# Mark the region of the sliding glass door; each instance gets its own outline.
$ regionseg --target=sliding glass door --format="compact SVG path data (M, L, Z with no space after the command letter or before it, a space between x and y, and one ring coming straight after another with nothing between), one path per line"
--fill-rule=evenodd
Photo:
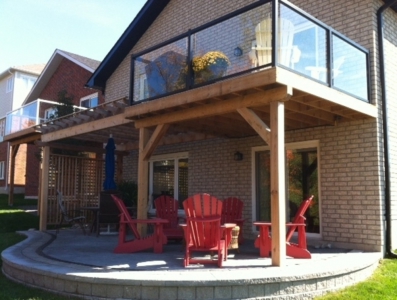
M314 195L314 202L307 212L306 215L307 232L316 233L320 232L319 196L318 183L318 150L316 141L309 143L286 145L286 217L287 221L291 221L302 201L310 195ZM265 148L254 150L255 164L255 219L259 221L271 221L270 209L271 205L270 196L270 151Z

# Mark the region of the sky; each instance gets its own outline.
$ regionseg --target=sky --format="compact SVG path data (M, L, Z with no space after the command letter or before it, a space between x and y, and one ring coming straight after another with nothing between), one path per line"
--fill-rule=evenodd
M11 67L33 64L47 63L56 49L62 50L101 61L111 49L132 21L147 0L0 0L0 73Z

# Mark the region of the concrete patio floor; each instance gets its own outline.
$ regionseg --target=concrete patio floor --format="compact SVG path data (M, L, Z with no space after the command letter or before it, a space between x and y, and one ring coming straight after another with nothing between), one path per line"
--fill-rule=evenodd
M296 259L288 258L286 266L280 267L271 267L271 258L259 258L259 250L253 247L253 241L247 240L240 248L240 252L231 249L222 269L214 265L193 265L183 268L184 247L182 243L171 242L165 246L162 255L147 251L131 254L114 254L113 250L117 243L117 235L83 235L81 229L64 229L56 236L54 231L41 232L37 231L20 232L29 238L3 251L3 273L9 278L20 283L52 291L60 294L78 296L85 299L266 299L311 299L316 296L351 285L365 279L372 274L382 256L381 253L372 253L332 248L310 248L312 259Z

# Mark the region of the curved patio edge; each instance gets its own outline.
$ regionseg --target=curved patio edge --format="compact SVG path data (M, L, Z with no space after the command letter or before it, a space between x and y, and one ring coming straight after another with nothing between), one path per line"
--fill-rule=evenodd
M53 241L54 237L50 233L35 231L19 232L28 238L2 252L3 267L2 271L5 276L12 280L22 284L50 291L54 293L79 297L85 299L140 299L144 300L163 299L308 299L349 286L366 279L373 273L382 257L381 253L368 253L353 251L323 260L322 263L294 265L283 267L241 268L228 268L198 271L183 270L177 271L118 271L55 260L41 254L41 249Z

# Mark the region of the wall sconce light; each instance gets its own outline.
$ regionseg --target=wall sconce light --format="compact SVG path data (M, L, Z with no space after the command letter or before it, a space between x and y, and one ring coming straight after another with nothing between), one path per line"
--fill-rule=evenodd
M234 159L235 161L239 161L243 160L243 154L238 151L237 150L234 154Z
M242 55L243 53L242 49L240 47L236 47L234 50L234 56L238 57Z

